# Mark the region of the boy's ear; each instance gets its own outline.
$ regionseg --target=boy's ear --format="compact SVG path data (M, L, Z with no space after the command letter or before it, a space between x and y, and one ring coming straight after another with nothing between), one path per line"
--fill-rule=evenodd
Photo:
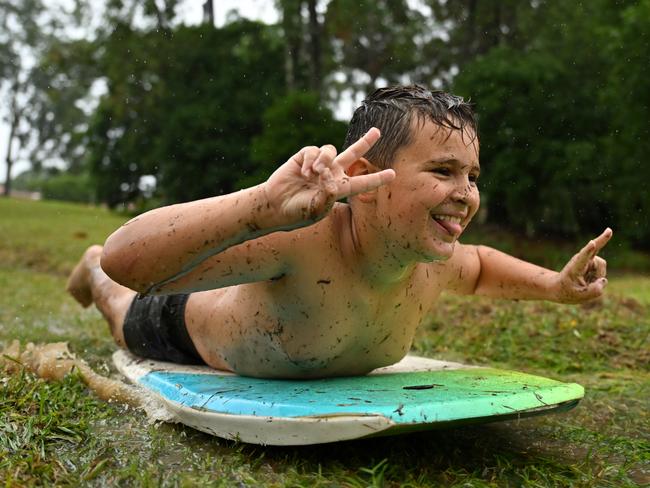
M351 177L369 174L380 171L380 169L364 158L359 158L345 170L346 174ZM369 203L375 199L376 190L377 189L355 195L356 198L365 203Z

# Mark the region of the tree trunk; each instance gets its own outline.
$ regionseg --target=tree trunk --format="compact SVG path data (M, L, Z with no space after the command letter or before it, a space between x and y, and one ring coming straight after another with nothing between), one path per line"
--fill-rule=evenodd
M501 44L502 36L501 30L502 18L502 9L500 3L496 2L494 7L494 13L493 26L492 30L493 32L492 41L492 45L490 48L497 46Z
M309 65L310 75L310 89L321 95L322 89L322 51L321 47L322 43L321 26L318 20L316 8L316 4L317 0L308 0L309 24L310 47L311 55L311 61Z
M280 5L282 12L282 25L284 32L286 46L285 51L285 80L287 91L292 91L298 87L298 79L297 75L300 64L300 57L302 41L302 20L301 16L302 0L281 0Z
M285 66L284 64L285 72L285 84L288 92L295 90L294 64L290 45L285 34Z
M462 58L459 64L463 64L469 60L476 56L476 47L475 43L476 39L476 27L477 21L476 16L477 0L469 0L467 4L467 18L465 28L465 35L464 44L462 52Z
M154 13L156 17L159 30L160 29L165 31L168 27L168 19L166 18L166 14L158 5L156 0L150 0L149 3L150 8Z
M6 173L3 196L9 197L11 192L11 171L13 163L12 149L12 145L19 118L17 111L15 96L14 97L11 109L11 123L7 146L8 146L5 160L6 162Z
M213 27L214 27L214 9L213 0L206 0L203 6L203 23L207 23Z

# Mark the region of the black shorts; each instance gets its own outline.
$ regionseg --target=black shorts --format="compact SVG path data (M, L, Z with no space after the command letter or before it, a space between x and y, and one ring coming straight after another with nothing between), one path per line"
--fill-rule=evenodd
M184 317L185 307L190 294L182 294L155 296L138 294L134 299L126 315L123 328L124 336L127 348L134 354L140 357L183 364L206 364L199 355L187 331Z

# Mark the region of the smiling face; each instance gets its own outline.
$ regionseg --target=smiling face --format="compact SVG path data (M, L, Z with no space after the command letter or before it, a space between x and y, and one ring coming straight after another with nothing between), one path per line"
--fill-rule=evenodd
M414 125L414 142L397 152L393 168L396 172L396 178L390 184L378 189L376 199L378 218L395 255L402 254L400 258L426 262L448 259L452 255L455 243L478 209L480 200L477 181L480 170L478 159L478 141L472 131L468 129L462 134L460 130L448 129L428 121Z

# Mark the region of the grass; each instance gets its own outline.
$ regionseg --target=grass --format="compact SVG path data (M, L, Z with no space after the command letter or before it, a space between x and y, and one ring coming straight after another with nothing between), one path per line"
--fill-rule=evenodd
M96 399L74 373L61 382L44 382L25 371L12 375L0 373L0 482L7 486L59 485L212 486L532 486L641 486L650 483L650 433L647 401L650 396L650 276L625 274L611 279L608 296L600 304L585 308L536 302L512 302L443 296L435 317L419 331L413 347L415 352L439 358L520 370L585 385L587 396L575 410L559 415L403 436L308 447L259 447L218 439L179 425L149 424L143 413ZM0 199L0 347L15 339L38 342L69 341L71 349L104 374L115 374L109 359L114 347L103 318L94 310L83 310L63 292L66 275L88 244L100 242L125 219L100 209L56 203ZM553 245L555 254L566 248ZM535 252L543 254L543 242Z

